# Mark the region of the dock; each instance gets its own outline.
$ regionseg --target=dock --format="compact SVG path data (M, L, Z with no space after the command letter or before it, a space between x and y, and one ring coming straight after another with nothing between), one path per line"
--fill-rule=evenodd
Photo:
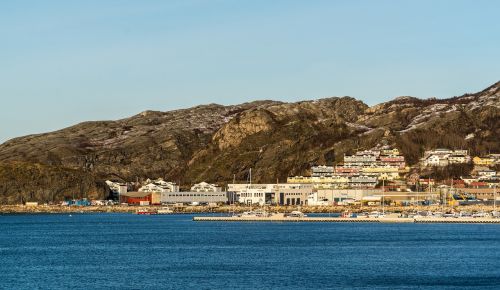
M330 217L287 217L279 216L277 217L193 217L193 221L200 222L304 222L327 223L452 223L473 224L471 223L480 224L500 224L500 219L488 218L412 218L352 218Z

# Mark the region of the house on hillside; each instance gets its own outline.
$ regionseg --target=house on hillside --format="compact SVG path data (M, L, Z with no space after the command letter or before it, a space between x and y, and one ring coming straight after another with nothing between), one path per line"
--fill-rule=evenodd
M494 158L485 156L483 157L482 157L477 156L473 158L473 161L474 165L485 166L491 166L495 164L495 162Z
M172 182L167 182L162 179L158 179L152 182L149 178L144 185L137 190L140 192L178 192L179 190L179 186Z
M222 190L222 188L217 186L214 184L210 184L206 182L200 182L202 183L195 184L191 187L191 191L194 192L221 192Z

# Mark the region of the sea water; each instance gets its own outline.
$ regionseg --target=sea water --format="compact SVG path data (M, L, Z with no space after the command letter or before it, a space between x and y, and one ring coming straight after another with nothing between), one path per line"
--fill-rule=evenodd
M304 223L192 222L192 215L143 216L128 214L46 214L40 215L0 215L0 288L5 289L267 289L345 289L349 288L366 289L500 289L500 224L389 224L367 223Z

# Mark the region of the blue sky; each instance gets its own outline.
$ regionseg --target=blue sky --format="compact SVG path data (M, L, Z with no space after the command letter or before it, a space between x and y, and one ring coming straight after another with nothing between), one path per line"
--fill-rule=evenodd
M208 103L234 104L257 99L271 99L289 101L347 95L358 98L371 105L403 95L422 97L448 97L478 91L500 80L500 22L498 16L500 1L360 1L291 1L191 1L26 1L0 1L0 143L16 136L50 131L88 120L102 120L123 118L147 109L163 111Z

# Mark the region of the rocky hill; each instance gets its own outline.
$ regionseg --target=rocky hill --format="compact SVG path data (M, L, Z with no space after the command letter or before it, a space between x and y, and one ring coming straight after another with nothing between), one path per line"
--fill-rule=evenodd
M167 112L147 111L126 119L115 121L85 122L59 131L17 138L0 145L0 203L13 203L29 199L44 201L59 200L65 197L90 194L94 197L102 197L107 193L101 182L105 179L134 180L150 177L163 177L183 185L203 181L224 183L233 180L245 180L249 168L253 168L254 182L284 181L288 175L304 175L312 164L330 164L340 161L344 153L349 153L355 150L384 145L396 146L406 155L410 163L416 163L424 149L439 147L466 148L474 154L500 151L500 120L500 82L480 92L448 99L422 99L403 97L371 107L358 100L347 97L288 103L272 101L261 101L232 106L225 106L214 104Z

